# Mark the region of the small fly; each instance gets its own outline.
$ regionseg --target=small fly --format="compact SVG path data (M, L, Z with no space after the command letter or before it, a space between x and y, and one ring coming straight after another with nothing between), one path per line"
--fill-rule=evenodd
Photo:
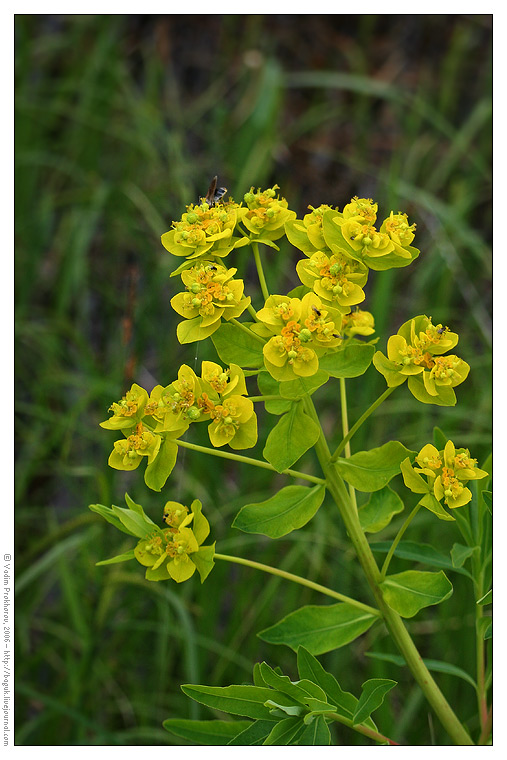
M227 188L221 187L217 187L217 182L218 178L216 175L212 180L206 195L202 200L212 207L224 196L227 191Z
M314 306L312 306L312 309L318 317L321 317L321 311L320 311Z

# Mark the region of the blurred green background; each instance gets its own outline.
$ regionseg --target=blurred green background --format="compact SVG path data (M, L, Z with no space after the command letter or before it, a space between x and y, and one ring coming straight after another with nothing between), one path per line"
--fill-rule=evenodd
M87 509L88 503L122 504L125 489L158 521L165 499L202 499L219 550L276 565L370 601L333 505L326 501L309 526L276 542L229 528L240 505L267 498L287 481L281 477L184 451L162 495L147 490L140 473L113 472L106 464L115 436L97 425L134 380L148 388L173 381L180 363L216 357L211 342L181 347L174 336L177 320L168 303L178 284L168 276L177 263L160 245L160 235L205 191L214 173L238 201L251 185L266 187L276 182L300 218L310 204L344 205L354 195L378 200L381 220L392 209L406 211L417 226L418 260L408 269L370 274L365 307L374 313L382 351L388 336L413 315L426 313L460 333L459 353L471 366L470 378L457 390L458 406L449 409L418 404L403 386L353 439L353 450L380 445L392 437L417 450L430 439L435 424L482 462L489 452L491 432L491 16L487 15L252 15L170 16L148 15L17 15L16 20L16 551L16 743L27 745L157 745L178 743L160 724L167 717L213 717L179 692L181 682L226 685L250 680L252 663L263 658L295 677L295 656L290 650L262 643L254 634L303 604L328 602L310 591L247 569L219 562L205 584L147 584L137 563L95 568L95 561L129 549L131 542ZM401 682L375 717L382 732L410 745L448 742L407 671L366 657L366 651L394 652L384 629L377 627L354 643L320 658L346 689L358 694L365 678L389 676ZM467 578L453 573L454 597L407 623L424 657L445 660L473 672L473 595ZM300 255L286 243L280 252L263 251L270 292L284 292L298 283L293 266ZM439 674L438 683L470 730L477 730L474 689L458 679ZM460 537L453 524L436 522L429 513L418 515L409 537L448 550ZM350 418L353 422L386 386L374 368L348 386ZM314 396L326 430L335 443L339 438L337 380ZM247 249L226 260L244 274L257 309L262 301ZM251 455L261 457L264 439L277 418L261 413L261 435ZM340 726L335 729L336 744L360 744L368 741ZM318 465L310 453L297 467L318 474ZM377 539L393 538L401 522L397 519ZM394 560L393 571L410 568L406 561Z

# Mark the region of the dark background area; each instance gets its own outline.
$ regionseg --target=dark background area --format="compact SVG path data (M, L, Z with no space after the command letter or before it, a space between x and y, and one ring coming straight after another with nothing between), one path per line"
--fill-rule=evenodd
M401 209L416 223L420 256L410 268L370 274L364 307L374 313L380 349L406 319L425 312L460 334L457 353L471 365L470 378L457 389L458 405L451 409L418 404L405 387L394 393L353 441L353 451L378 446L392 437L417 450L430 440L434 424L483 462L491 446L491 15L279 15L185 15L16 15L16 135L15 218L16 240L16 743L21 744L174 744L160 724L167 717L213 717L179 692L180 683L230 684L250 681L252 663L262 658L296 676L293 652L261 642L254 634L303 604L327 603L313 593L249 570L218 563L205 584L147 584L138 564L95 567L95 561L129 549L132 543L87 509L88 503L122 504L125 489L158 521L165 500L201 498L219 550L276 565L369 601L369 595L331 503L326 502L309 526L276 542L229 528L240 505L269 497L286 479L185 452L161 495L148 490L139 471L119 474L106 466L115 436L97 426L134 380L148 388L174 380L180 364L215 356L210 340L196 346L179 346L175 331L178 319L168 304L178 285L168 276L179 262L162 249L159 236L204 192L215 173L237 201L251 187L277 184L300 219L310 204L345 205L353 195L377 200L380 219ZM401 683L375 715L381 731L407 744L446 743L407 670L366 658L366 651L394 652L386 633L376 628L349 646L321 657L344 688L357 694L366 677L393 677ZM422 654L473 670L473 596L466 578L453 574L454 596L408 623ZM298 284L294 264L301 256L285 242L281 251L263 250L269 289L279 294ZM475 731L475 691L459 679L442 674L437 680L461 719ZM348 387L351 422L385 389L384 379L373 368ZM410 538L450 549L460 534L428 513L417 515ZM336 385L330 383L314 397L332 442L340 439ZM242 273L257 309L262 302L247 248L226 259ZM259 444L246 454L261 457L264 439L277 418L262 413ZM368 743L340 726L334 740L342 745ZM377 536L380 541L395 536L401 517ZM318 473L311 453L297 467ZM393 571L410 568L396 559Z

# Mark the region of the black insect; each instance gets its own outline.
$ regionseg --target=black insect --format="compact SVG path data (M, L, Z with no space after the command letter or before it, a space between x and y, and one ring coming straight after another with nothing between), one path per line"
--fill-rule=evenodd
M203 200L211 207L215 206L216 203L224 196L227 191L227 188L221 187L217 187L217 182L218 178L216 175L212 180L206 195Z
M321 311L320 311L314 306L312 306L312 308L315 313L318 317L321 317Z
M450 328L446 326L444 327L440 327L437 331L438 334L440 335L448 331L449 331Z

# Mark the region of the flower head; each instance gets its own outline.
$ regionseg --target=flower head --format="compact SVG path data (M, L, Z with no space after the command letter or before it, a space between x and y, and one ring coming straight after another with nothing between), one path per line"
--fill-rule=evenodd
M109 458L108 463L112 468L120 470L133 470L137 468L141 462L143 456L146 456L149 465L157 456L161 443L161 437L153 433L145 428L141 422L136 425L135 431L126 438L115 442L113 450Z
M182 281L186 287L186 291L177 294L171 300L171 305L177 313L184 317L186 321L179 323L177 333L180 343L193 342L207 338L220 327L222 317L226 320L240 316L250 303L250 298L243 295L244 285L243 280L233 279L237 269L228 269L220 263L215 264L209 261L203 261L189 269L184 270L181 274Z
M107 420L99 424L102 428L113 430L132 428L139 422L143 415L145 406L148 400L148 395L146 391L138 385L134 383L119 402L114 402L110 407L110 411L113 411L113 415Z
M166 387L158 385L153 389L145 409L145 415L149 415L153 418L156 432L175 431L179 429L186 430L191 422L199 420L201 413L197 402L202 392L200 380L192 369L186 365L182 365L178 371L178 379Z
M285 198L280 198L276 192L279 186L275 185L263 191L259 189L255 192L253 187L243 196L248 210L242 217L241 222L254 237L270 240L276 240L284 235L284 223L296 217L296 213L288 209L288 204Z
M343 341L339 333L341 326L341 313L321 300L314 292L307 294L301 299L278 295L270 296L263 307L256 315L274 336L264 346L263 350L266 369L278 382L314 375L319 367L319 357L331 349L338 347Z
M439 451L432 443L424 446L416 457L413 466L408 458L401 463L401 468L405 484L412 492L423 493L435 498L437 502L443 502L448 508L452 509L466 505L472 498L472 493L466 486L467 481L488 477L488 472L477 468L477 460L471 458L469 450L464 448L456 450L453 442L448 440L443 451ZM427 502L427 498L423 497L422 502L431 509L431 501Z
M248 243L248 239L243 237L235 237L233 234L239 221L246 210L234 201L230 201L211 207L204 201L199 205L190 204L180 220L172 223L172 229L162 235L161 240L164 247L173 255L192 259L205 256L209 257L225 257L234 247L239 247Z
M374 325L374 316L369 312L357 309L343 316L341 333L348 337L353 337L357 335L368 336L375 332Z
M220 447L227 444L235 450L250 448L257 442L257 419L252 401L244 396L236 395L230 395L217 404L210 404L208 412L212 421L208 428L209 437L213 447Z
M343 254L331 253L327 254L318 250L309 258L300 260L295 267L302 283L313 290L322 300L331 304L341 312L346 313L350 310L350 306L360 303L366 298L362 287L366 282L368 275L368 269L359 262Z
M164 519L169 527L162 530L154 530L151 535L139 541L134 551L136 559L147 568L146 579L154 581L172 579L179 583L190 578L197 569L201 576L201 582L205 579L213 567L214 544L210 546L202 546L210 531L208 520L201 514L202 506L200 501L194 500L189 508L175 502L167 502L164 509Z
M456 399L453 388L462 383L466 378L470 368L468 364L455 355L442 355L457 344L459 337L441 324L433 325L431 319L423 314L407 322L401 327L396 335L389 338L387 348L387 357L379 351L375 355L373 361L376 367L386 378L388 386L394 387L409 379L408 386L412 394L419 400L425 403L434 403L440 405L455 405Z

